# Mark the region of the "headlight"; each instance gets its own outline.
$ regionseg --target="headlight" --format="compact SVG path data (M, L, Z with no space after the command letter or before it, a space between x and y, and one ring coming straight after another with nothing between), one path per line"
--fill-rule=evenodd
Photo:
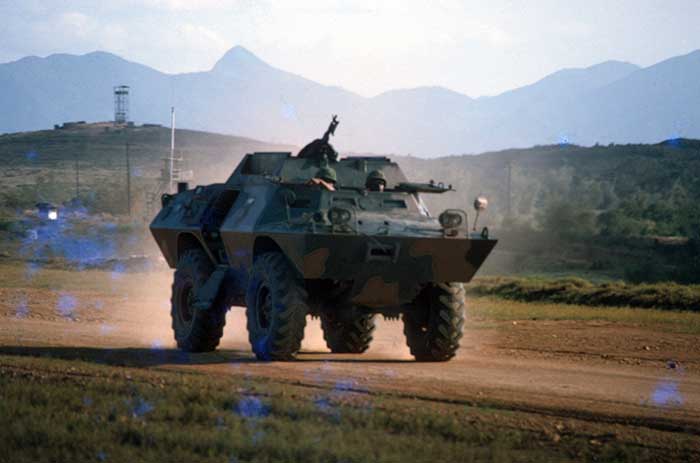
M448 210L443 212L439 216L439 222L442 227L448 229L456 228L460 227L463 223L463 218L461 214L454 212Z

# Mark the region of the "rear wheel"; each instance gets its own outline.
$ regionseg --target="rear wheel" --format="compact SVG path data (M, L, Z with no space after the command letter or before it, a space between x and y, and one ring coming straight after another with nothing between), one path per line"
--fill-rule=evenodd
M366 314L356 317L351 321L344 321L338 320L331 314L321 314L321 324L323 331L324 338L329 349L334 353L363 353L368 349L373 337L372 335L375 328L374 318L374 314Z
M306 292L303 285L303 281L281 253L271 252L258 256L254 263L246 295L246 305L247 327L252 348L258 359L265 360L292 360L301 347L308 310Z
M419 361L446 361L454 357L458 349L464 323L464 289L462 283L441 283L430 285L423 289L410 308L403 315L404 331L407 343L412 355Z
M223 332L227 307L222 297L217 297L208 310L198 310L193 307L196 292L207 280L215 268L204 251L195 248L184 252L179 258L172 287L171 306L171 315L173 332L178 347L186 351L195 352L202 352L213 351L218 345Z

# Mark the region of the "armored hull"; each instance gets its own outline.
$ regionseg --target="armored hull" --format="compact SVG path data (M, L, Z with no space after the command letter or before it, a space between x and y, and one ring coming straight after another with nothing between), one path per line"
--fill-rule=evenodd
M409 346L419 360L445 360L455 355L463 320L463 282L469 282L497 242L484 230L468 232L465 211L447 211L436 218L430 215L421 200L421 194L447 193L452 189L436 183L422 184L408 182L397 164L384 157L349 157L338 160L328 154L333 148L322 140L315 140L316 157L306 148L296 157L288 153L255 153L247 155L225 183L198 187L163 197L163 207L150 226L153 235L169 265L176 270L172 314L178 344L188 350L211 350L218 340L222 315L231 305L246 305L251 346L261 359L292 359L300 345L306 314L320 316L329 347L335 352L361 352L370 344L373 315L403 316ZM449 318L451 333L445 341L439 319ZM314 178L319 170L334 173L330 183ZM369 178L380 179L381 188L368 187ZM207 336L207 326L216 332Z

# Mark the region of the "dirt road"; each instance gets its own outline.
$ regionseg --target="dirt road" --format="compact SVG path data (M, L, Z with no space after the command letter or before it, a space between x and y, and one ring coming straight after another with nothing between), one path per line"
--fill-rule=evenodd
M248 345L242 308L235 308L230 312L220 350L210 354L187 355L173 349L167 301L169 285L169 275L142 276L127 292L117 290L119 283L103 291L55 291L47 288L17 287L0 289L0 353L43 355L158 368L194 369L217 375L247 375L280 381L372 392L379 390L422 399L486 405L495 409L526 412L555 422L568 419L595 427L601 425L633 437L637 428L696 436L700 442L700 346L696 335L657 332L649 328L596 321L491 320L470 319L466 326L463 347L453 362L432 364L413 362L405 345L400 322L379 320L373 347L364 355L330 355L325 347L317 320L309 320L299 362L256 363Z

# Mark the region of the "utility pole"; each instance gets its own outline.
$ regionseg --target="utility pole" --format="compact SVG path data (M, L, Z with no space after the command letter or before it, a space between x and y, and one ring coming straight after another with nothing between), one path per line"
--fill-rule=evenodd
M168 192L171 193L174 191L173 185L174 173L175 142L175 108L174 105L171 109L171 144L170 151L169 174L169 181Z
M508 160L506 165L507 167L507 217L512 219L512 160Z
M126 162L126 184L127 206L127 212L130 217L131 215L131 200L130 169L130 151L129 153L130 145L127 140L125 148Z
M80 193L79 172L79 153L77 148L75 151L75 172L76 178L75 176L76 199L79 203L80 197Z

